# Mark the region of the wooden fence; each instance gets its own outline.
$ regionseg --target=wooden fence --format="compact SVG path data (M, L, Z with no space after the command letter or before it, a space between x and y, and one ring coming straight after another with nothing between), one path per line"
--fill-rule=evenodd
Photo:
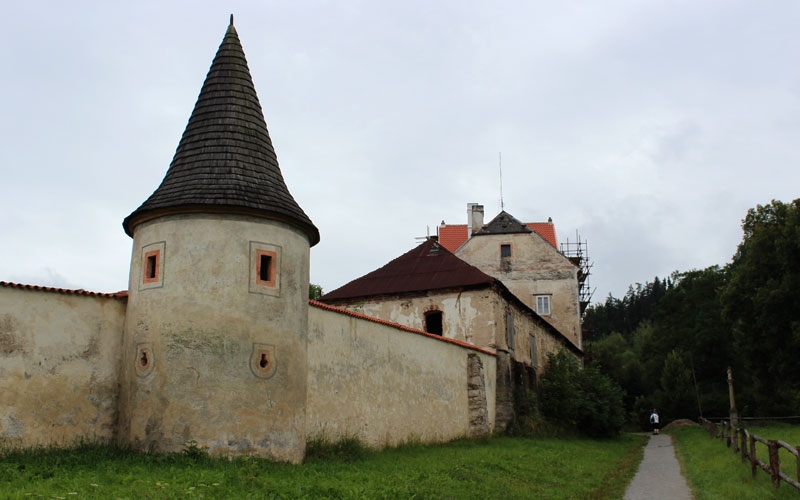
M745 428L732 426L729 420L715 423L701 417L701 422L712 437L725 439L728 446L733 448L734 453L741 453L741 458L743 463L750 461L752 475L755 477L759 468L771 476L774 487L779 487L781 481L788 483L800 492L800 446L794 447L780 440L768 440L751 433ZM783 448L795 456L794 472L796 479L784 472L781 468L779 453L779 448ZM761 460L757 454L756 443L761 443L767 447L768 455L768 461Z

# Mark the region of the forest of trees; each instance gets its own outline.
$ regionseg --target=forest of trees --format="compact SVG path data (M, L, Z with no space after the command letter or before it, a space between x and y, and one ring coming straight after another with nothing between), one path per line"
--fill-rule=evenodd
M623 299L608 297L604 303L589 307L584 318L584 347L587 365L599 370L623 387L625 412L632 424L646 423L649 408L657 407L665 422L678 418L721 417L729 413L727 367L733 370L737 409L742 416L779 416L800 415L800 219L800 198L790 203L777 201L749 210L742 223L743 237L731 262L726 265L675 273L665 278L655 277L652 282L631 286Z

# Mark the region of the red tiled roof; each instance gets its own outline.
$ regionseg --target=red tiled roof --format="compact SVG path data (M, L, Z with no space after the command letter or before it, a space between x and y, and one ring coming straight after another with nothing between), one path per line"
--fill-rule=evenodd
M109 298L127 298L128 294L127 290L114 293L93 292L81 289L77 290L43 286L22 284L4 281L0 281L0 286L30 290L51 292L72 295L82 295Z
M395 259L378 269L352 281L347 284L320 297L321 302L371 296L444 289L448 288L490 286L494 283L494 279L456 256L433 239L428 239L417 247Z
M465 224L457 224L455 225L445 225L439 226L438 233L438 237L440 244L450 251L455 252L467 239L468 226Z
M465 342L440 336L381 319L369 316L353 311L333 306L314 300L309 300L309 305L322 309L360 319L384 325L408 332L421 335L427 337L440 341L442 341L491 355L496 356L495 352L481 348Z
M448 251L454 252L467 241L467 233L468 229L466 224L459 224L449 225L439 226L438 230L439 241ZM529 228L541 236L556 249L558 248L557 238L553 222L530 222L524 224Z
M558 245L555 228L553 222L530 222L525 224L535 232L541 236L549 243L555 248L558 249Z

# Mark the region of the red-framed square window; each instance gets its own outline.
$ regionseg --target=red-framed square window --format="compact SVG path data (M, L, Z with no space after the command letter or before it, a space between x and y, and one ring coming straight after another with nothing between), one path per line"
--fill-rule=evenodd
M144 253L143 270L143 276L142 283L154 283L159 281L159 272L161 256L161 249L157 249Z
M275 287L276 285L276 275L277 253L273 251L261 249L258 248L256 258L256 280L256 284L264 286Z

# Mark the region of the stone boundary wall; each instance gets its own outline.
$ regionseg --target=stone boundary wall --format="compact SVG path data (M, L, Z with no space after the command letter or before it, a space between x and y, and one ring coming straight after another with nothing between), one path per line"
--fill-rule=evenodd
M488 351L471 347L464 343L434 336L418 331L312 301L309 311L309 330L307 422L307 434L310 439L321 437L334 440L343 437L356 437L370 446L379 448L398 445L406 441L440 442L494 430L496 379L496 356Z
M69 445L81 439L114 440L117 423L118 375L126 303L124 294L103 294L83 291L31 286L0 282L0 447L31 447L49 445Z
M309 437L356 437L373 447L393 446L408 441L438 442L490 432L495 428L495 404L497 388L497 359L494 353L463 343L312 302L309 312L308 387L306 402L306 430ZM107 294L0 283L0 447L20 448L51 445L70 445L82 439L116 440L118 429L119 367L126 306L126 294Z

